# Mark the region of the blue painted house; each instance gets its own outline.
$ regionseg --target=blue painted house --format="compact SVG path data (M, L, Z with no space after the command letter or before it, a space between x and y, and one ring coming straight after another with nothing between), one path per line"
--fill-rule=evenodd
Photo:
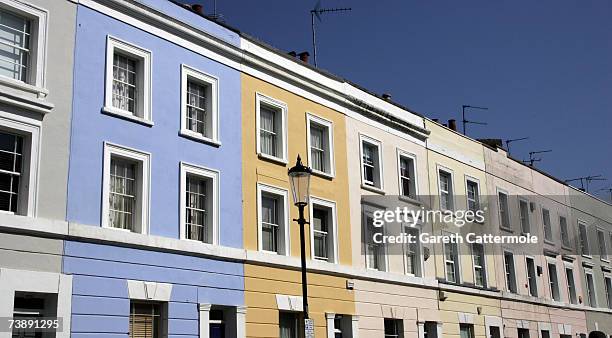
M96 1L84 1L78 5L74 59L74 91L68 186L67 219L80 232L79 241L65 241L63 273L73 276L71 337L212 337L244 337L244 288L242 255L241 144L240 73L228 58L205 44L238 45L240 40L236 33L166 0L125 2L120 10Z

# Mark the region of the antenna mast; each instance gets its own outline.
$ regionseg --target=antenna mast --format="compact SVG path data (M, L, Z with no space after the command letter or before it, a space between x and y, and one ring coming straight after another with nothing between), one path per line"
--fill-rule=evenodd
M466 108L476 109L483 110L488 110L488 108L487 107L483 107L467 105L462 105L462 118L463 130L463 134L466 135L466 125L470 123L472 124L487 125L487 123L474 121L467 120L465 117L465 112Z
M312 42L313 48L313 58L314 66L317 67L317 55L316 40L315 19L314 21L315 16L321 22L321 14L331 12L338 12L351 11L353 8L321 8L320 0L316 3L314 10L313 8L310 12L311 16Z

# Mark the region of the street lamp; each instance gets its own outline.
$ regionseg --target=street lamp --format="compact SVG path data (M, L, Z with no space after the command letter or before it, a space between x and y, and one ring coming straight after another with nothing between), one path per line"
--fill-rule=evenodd
M298 207L299 211L299 218L294 219L300 226L300 238L301 260L302 291L303 305L303 316L306 324L308 321L308 309L307 286L306 264L305 249L305 225L309 223L304 219L304 208L308 205L309 199L309 187L312 170L302 164L300 156L298 154L296 165L288 170L288 174L290 181L294 201L294 205Z

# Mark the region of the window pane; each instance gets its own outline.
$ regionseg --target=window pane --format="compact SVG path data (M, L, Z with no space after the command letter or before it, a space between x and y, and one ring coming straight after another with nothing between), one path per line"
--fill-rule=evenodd
M112 97L113 107L127 111L135 115L137 106L137 86L136 82L137 76L137 60L115 52L113 62L113 72Z
M315 207L317 208L313 208L313 219L314 251L315 259L328 260L329 256L329 250L328 252L330 246L328 242L330 240L329 235L329 210L322 208Z
M376 148L372 145L364 142L363 145L363 159L362 157L364 176L364 183L369 185L376 186L377 184L377 178L375 178L377 167L376 169L378 159L377 158Z
M262 217L262 242L263 250L269 251L278 252L278 232L279 224L278 203L278 199L273 197L264 195L262 198L262 211L261 209Z
M22 164L23 156L22 152L23 140L21 136L5 133L0 133L0 211L17 212L18 208L19 190L20 179L23 174L22 169Z
M515 293L517 292L515 275L514 258L512 253L506 252L504 254L504 259L506 275L506 280L507 286L509 291Z
M131 302L130 307L129 330L129 338L157 338L161 337L160 326L161 322L160 311L160 304L140 303Z
M30 21L23 17L0 8L0 75L26 82L30 59Z
M573 270L569 268L566 268L566 278L568 285L568 289L569 299L571 304L576 304L576 292L573 273Z
M192 80L188 80L187 85L187 94L186 121L187 129L205 136L209 137L207 130L207 126L206 93L206 86Z
M134 221L136 205L136 171L137 165L133 162L118 158L112 157L111 162L109 204L109 226L117 228L134 231Z
M401 155L400 160L400 173L401 195L409 197L415 197L414 186L414 164L412 159Z
M260 138L261 152L265 154L277 157L279 153L277 136L279 127L276 122L278 112L267 106L261 104L260 111Z
M474 211L478 210L479 206L479 199L478 184L475 182L467 180L467 193L468 209Z
M195 176L188 175L186 179L186 194L185 198L186 204L185 216L186 229L187 238L200 241L207 243L212 243L212 239L209 234L210 228L207 206L207 179Z
M420 276L420 268L421 262L419 246L418 240L413 243L405 243L405 250L406 272L408 274L412 274L416 276ZM419 235L419 229L412 227L410 227L405 230L406 233L411 235L418 239Z
M509 212L508 203L508 196L504 193L499 192L498 196L500 209L500 218L501 226L504 227L509 228L510 226Z
M528 208L528 203L525 201L520 201L519 203L520 211L520 215L521 229L523 233L530 233L529 213Z
M323 172L328 172L327 163L328 150L327 149L327 137L325 129L316 125L311 124L310 131L310 139L312 163L311 164L313 169Z
M543 219L544 231L545 239L551 241L552 241L553 237L552 232L552 227L550 218L550 214L549 210L545 209L542 209L542 215Z

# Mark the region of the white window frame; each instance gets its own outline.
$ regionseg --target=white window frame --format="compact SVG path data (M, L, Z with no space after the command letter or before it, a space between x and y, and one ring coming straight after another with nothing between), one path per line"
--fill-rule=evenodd
M477 189L476 200L474 201L476 204L476 210L479 210L481 205L481 200L480 195L481 191L480 186L480 180L474 177L467 175L465 175L465 180L466 202L466 210L470 210L469 207L469 203L470 201L468 193L468 183L471 182L476 184Z
M208 243L206 244L218 245L220 232L219 230L220 218L220 171L183 162L181 160L180 165L180 239L189 240L200 242L196 240L188 239L185 232L186 228L186 181L188 174L210 180L212 183L212 211L213 215L211 219L212 221L212 243Z
M499 226L502 229L504 229L512 231L512 219L510 211L510 203L508 191L498 188L496 190L496 196L498 208ZM507 226L502 223L504 223L502 215L502 206L500 198L499 199L500 194L502 194L506 196L506 205L505 212L507 216L508 222Z
M546 257L546 264L548 277L548 281L550 292L550 296L552 300L556 302L560 302L561 300L561 292L560 283L559 272L557 268L557 264L556 260L552 258ZM549 265L553 265L555 269L556 281L556 289L558 297L558 299L554 299L554 293L552 285L552 281L550 273L550 269Z
M578 228L578 238L580 253L582 256L588 258L592 258L592 253L589 241L588 234L588 227L587 222L586 222L579 219L577 220ZM584 249L582 241L582 237L580 229L581 226L584 226L585 230L585 236L584 240L586 248L587 253L584 253Z
M331 223L330 228L328 232L328 236L330 235L329 232L332 232L332 245L331 252L333 256L331 260L329 260L329 256L327 262L334 263L338 263L338 251L339 253L338 244L338 238L337 215L336 202L313 196L310 196L309 210L310 220L310 239L311 259L315 259L314 240L314 230L313 219L314 215L313 210L315 204L322 207L328 208L331 212L330 219Z
M112 156L117 156L129 159L136 162L140 162L141 170L137 175L140 175L140 190L138 191L140 203L137 207L141 224L134 227L140 226L140 233L145 234L149 233L150 200L151 172L151 159L152 155L150 153L119 145L107 142L104 142L102 194L102 210L101 221L102 227L122 231L128 231L112 227L109 223L110 166Z
M456 255L457 261L453 263L455 267L455 274L456 280L450 283L459 284L463 283L462 282L461 259L460 247L459 243L443 243L443 248L444 270L444 277L446 281L451 282L447 280L448 275L447 266L446 262L451 262L446 259L446 246L451 244L456 246Z
M486 257L487 259L486 251L486 247L484 243L472 243L471 247L470 245L470 249L472 252L472 264L474 286L485 288L488 286L488 277L487 270ZM484 264L480 267L483 273L483 285L478 285L476 282L476 268L474 251L473 249L474 245L481 245L483 250L482 263Z
M219 103L220 99L219 92L219 81L218 77L208 74L186 64L181 64L181 112L180 135L215 145L220 145L219 126ZM206 99L211 101L210 106L211 111L206 113L211 114L211 136L209 137L191 130L187 128L186 120L187 118L187 86L189 78L193 78L196 82L200 82L210 87L211 93L211 97Z
M424 267L423 250L423 246L420 240L417 237L417 243L415 243L418 248L418 275L413 273L409 273L407 268L406 251L406 246L411 244L406 243L402 245L403 250L404 268L404 272L406 275L421 278L424 276ZM417 230L420 236L422 230L422 225L415 225L414 227L402 225L405 228L413 228Z
M41 137L40 138L41 128L41 122L33 119L3 112L0 111L0 130L23 137L23 143L22 147L23 153L22 157L23 161L22 169L22 173L27 173L27 180L20 181L19 202L20 207L17 214L32 217L37 216L38 202L39 164L40 159ZM1 213L13 214L12 212L4 211ZM26 192L25 186L28 187Z
M533 233L533 231L530 216L530 202L528 199L524 198L518 198L518 207L519 225L521 234L529 234ZM526 207L526 222L529 229L528 230L530 231L524 231L522 220L522 211L521 207L522 203L525 203Z
M14 0L0 0L0 7L8 11L15 13L28 19L31 21L30 44L30 67L28 67L27 81L26 82L2 76L0 76L0 83L9 86L23 90L36 93L42 96L46 96L47 92L44 88L46 85L46 69L47 57L48 35L48 21L49 13L46 9L20 1Z
M573 263L568 262L564 261L564 278L566 282L567 298L567 303L570 304L578 304L578 293L576 285L576 277L574 271L574 267ZM567 270L570 270L572 275L573 286L574 294L574 300L572 303L572 297L570 290L570 286L569 282L567 278Z
M290 252L290 230L289 221L288 192L286 189L281 188L261 183L257 183L257 211L258 233L258 250L262 252L273 254L288 256ZM262 215L261 211L262 203L262 195L264 192L281 197L282 201L281 202L283 210L282 227L283 225L283 240L282 253L280 253L273 251L264 250L262 241L263 237L262 228Z
M311 113L307 112L306 115L307 144L308 150L307 154L309 166L312 168L314 174L315 174L330 178L335 178L335 158L334 145L333 126L333 122L329 120L315 115ZM327 130L327 142L328 146L327 157L327 163L329 166L329 172L320 171L315 169L310 165L312 161L311 156L311 125L313 123L328 129Z
M283 164L287 164L287 151L288 147L287 140L287 120L288 108L287 104L258 92L257 91L255 100L256 110L256 149L259 157L271 160ZM281 122L282 136L277 140L282 142L280 151L281 157L277 157L261 152L261 145L260 134L261 130L260 125L261 121L260 116L260 112L261 104L265 104L271 106L280 110L281 114Z
M589 306L593 308L597 308L598 306L597 294L596 285L594 277L593 269L588 267L583 267L585 278L585 288L587 293L588 305ZM591 301L591 291L589 290L588 275L592 276L591 277L593 288L592 293L594 301L594 305Z
M454 211L456 207L455 194L456 187L455 184L454 173L451 169L438 164L436 167L437 169L436 173L437 173L438 190L439 204L440 210L447 210ZM442 209L441 197L442 195L441 172L448 174L450 178L450 191L446 192L449 194L449 201L451 205L451 209Z
M105 83L105 98L103 112L140 123L147 125L153 125L152 116L152 52L150 51L107 34L107 40L105 74L106 74ZM137 87L142 93L142 102L136 101L143 107L134 114L128 111L114 107L112 101L113 68L114 56L116 50L142 61L142 80L141 87Z
M596 228L596 233L598 248L599 253L601 262L602 261L608 263L610 262L609 259L608 247L606 239L606 233L607 233L603 228L597 227ZM603 253L602 250L599 236L601 233L603 240Z
M538 266L536 262L535 257L530 255L525 255L524 257L526 278L528 295L532 297L538 297L540 296L538 288L538 284L537 280L538 276L538 272L537 270ZM529 280L529 266L527 262L528 259L532 260L534 268L534 272L533 281L535 285L535 295L531 295L531 284Z
M415 154L405 151L397 147L397 160L398 182L398 191L400 196L404 198L409 198L413 199L417 198L419 189L418 190L417 165L417 159ZM408 196L404 195L402 180L401 169L401 158L404 157L409 158L412 162L413 177L410 177L411 183L412 188L413 186L413 196Z
M384 184L383 163L382 158L383 160L382 152L383 150L381 141L378 140L363 134L359 134L360 150L360 158L359 158L361 174L361 186L366 189L378 191L384 191ZM372 182L373 185L366 184L364 167L363 158L364 150L363 146L364 142L365 142L377 148L378 166L378 179L380 183L380 187L375 185L376 182Z
M518 283L516 271L516 263L515 254L511 251L503 248L502 252L503 252L502 256L504 269L504 273L506 288L508 292L518 294ZM511 290L508 279L509 272L506 267L506 261L505 261L507 253L511 255L512 257L512 263L513 269L512 278L514 281L514 286L515 290L513 291Z

